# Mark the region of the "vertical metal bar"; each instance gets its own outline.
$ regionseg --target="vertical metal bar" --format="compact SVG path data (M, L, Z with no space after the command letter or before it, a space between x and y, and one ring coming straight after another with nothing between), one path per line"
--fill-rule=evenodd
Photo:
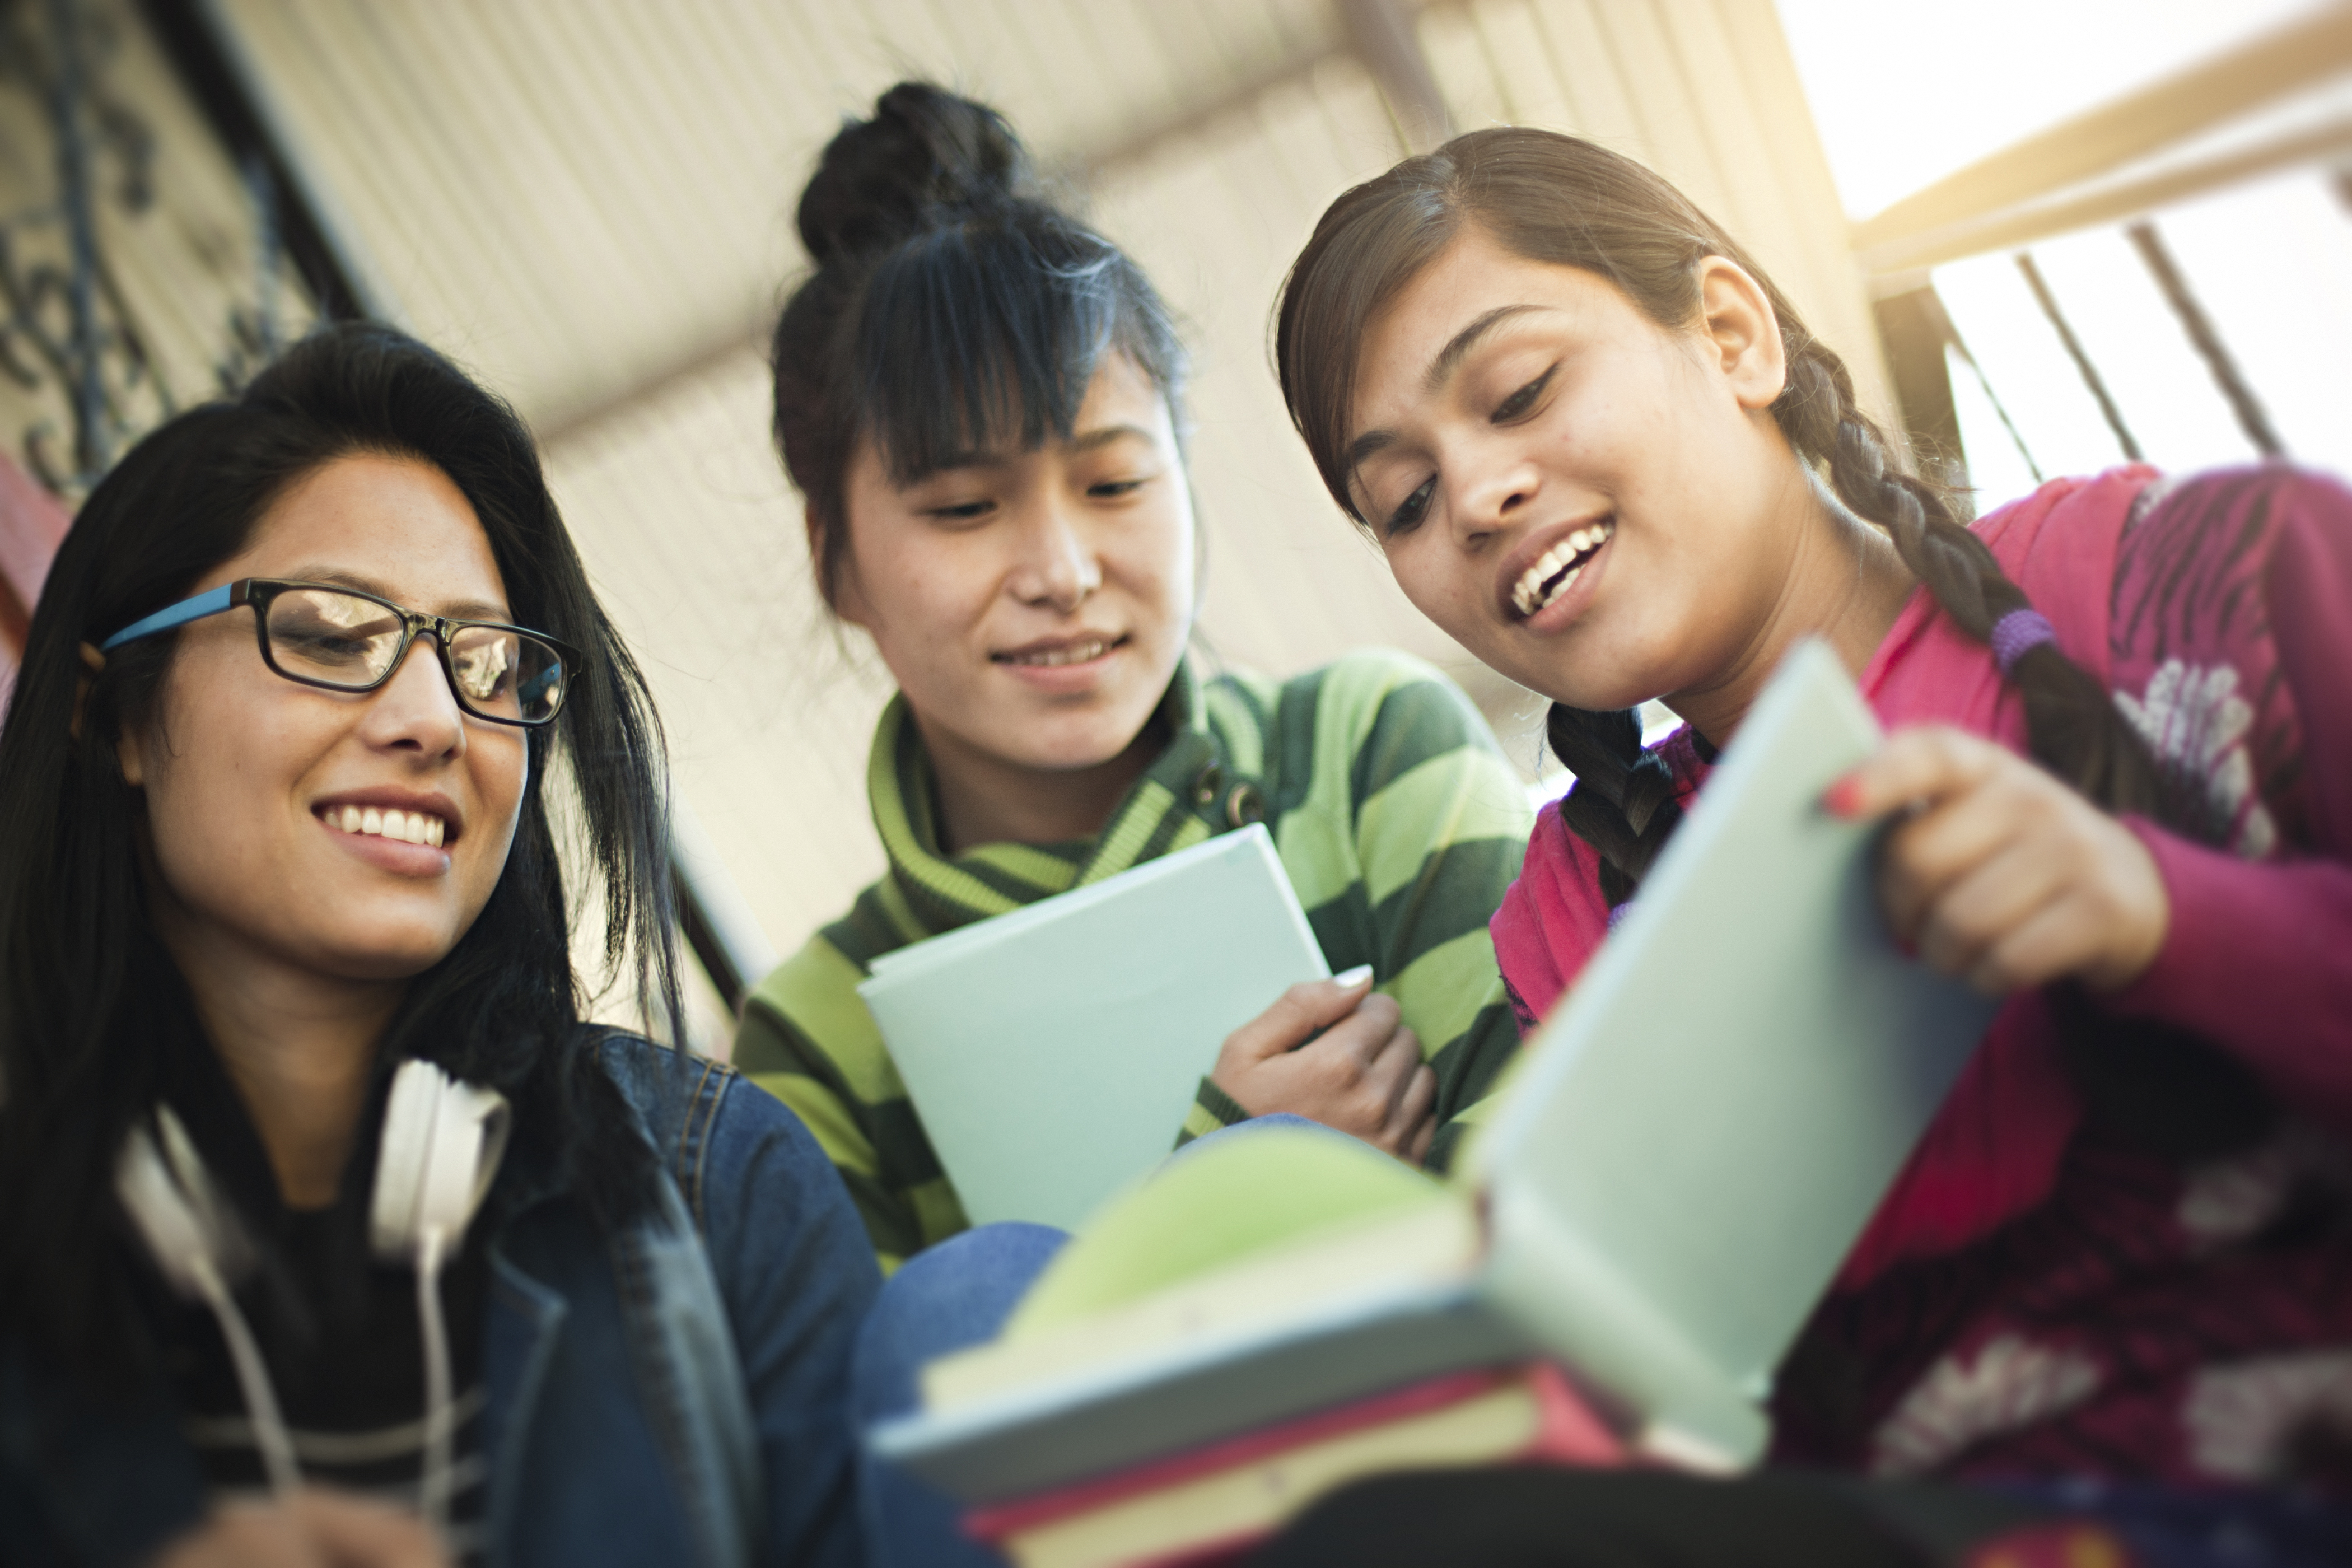
M256 341L263 362L276 359L280 345L278 325L278 291L280 244L277 187L267 158L257 152L248 152L243 161L245 180L254 209L256 276L255 280Z
M2283 457L2285 450L2261 403L2244 379L2210 320L2193 293L2152 222L2143 221L2127 226L2126 235L2148 268L2252 444L2265 458Z
M2143 461L2143 455L2098 374L2073 331L2029 252L2020 251L2014 258L2046 319L2050 321L2117 440L2127 460Z
M74 462L80 478L92 480L107 468L111 457L107 405L100 373L100 333L96 303L99 262L92 201L89 149L82 129L83 69L79 0L48 0L47 10L55 61L49 105L56 143L60 209L65 219L70 259L68 299L70 320L68 352L70 390L76 423Z
M2339 200L2346 207L2348 215L2352 215L2352 164L2336 168L2332 174L2331 183Z
M1453 136L1453 121L1420 42L1417 27L1420 8L1405 0L1339 0L1339 12L1351 46L1377 83L1394 117L1408 153L1416 154L1430 151Z

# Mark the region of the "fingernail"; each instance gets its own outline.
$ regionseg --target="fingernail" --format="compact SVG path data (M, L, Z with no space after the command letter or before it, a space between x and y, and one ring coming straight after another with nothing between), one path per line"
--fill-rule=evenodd
M1839 818L1850 819L1860 814L1862 804L1862 787L1860 780L1852 773L1841 778L1829 787L1822 798L1825 808Z
M1333 983L1343 989L1354 988L1368 984L1373 977L1374 970L1371 964L1362 964L1334 976Z

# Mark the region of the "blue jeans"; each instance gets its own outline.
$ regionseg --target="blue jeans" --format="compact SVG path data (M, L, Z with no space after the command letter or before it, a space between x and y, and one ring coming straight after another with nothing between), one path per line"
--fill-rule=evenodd
M859 1429L920 1408L919 1370L928 1361L994 1339L1022 1298L1069 1237L1064 1231L1038 1225L1001 1222L965 1232L913 1257L887 1280L861 1331L852 1363L852 1409ZM1005 1558L961 1532L962 1505L866 1449L860 1454L859 1500L870 1563L877 1568L1000 1568ZM1170 1157L1172 1163L1208 1145L1273 1126L1307 1127L1345 1137L1294 1114L1277 1113L1239 1123L1187 1144Z

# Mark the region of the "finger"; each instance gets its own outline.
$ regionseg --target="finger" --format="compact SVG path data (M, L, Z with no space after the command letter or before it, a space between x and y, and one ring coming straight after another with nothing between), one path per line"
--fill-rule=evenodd
M1425 1165L1438 1123L1433 1110L1432 1114L1424 1118L1412 1138L1407 1152L1410 1162L1416 1166Z
M1985 953L2012 931L2063 898L2067 885L2065 867L2048 849L2027 839L2011 843L1954 881L1926 911L1916 936L1919 959L1943 973L1964 977L1975 969Z
M1931 802L1971 787L2010 754L2003 748L1948 726L1928 725L1906 729L1893 733L1875 754L1834 783L1823 796L1823 805L1836 816L1851 820L1872 820L1921 801Z
M1266 1011L1228 1037L1227 1053L1262 1060L1296 1048L1316 1034L1349 1016L1365 998L1374 979L1370 966L1365 964L1328 980L1305 982L1290 986Z
M302 1532L282 1509L265 1503L232 1502L220 1505L203 1526L178 1538L151 1563L151 1568L319 1568L318 1559L304 1542Z
M290 1506L318 1549L322 1562L336 1568L449 1568L450 1560L429 1528L415 1517L373 1502L324 1490L306 1490Z
M1433 1070L1425 1064L1416 1064L1389 1117L1388 1130L1401 1150L1409 1150L1418 1136L1425 1152L1428 1131L1433 1130L1437 1084Z
M1363 1074L1387 1049L1401 1027L1401 1009L1393 998L1376 993L1364 998L1351 1014L1332 1025L1300 1050L1302 1054L1316 1053L1341 1066L1351 1079Z
M1970 984L1986 994L2001 995L2080 974L2102 955L2105 943L2105 923L2098 902L2070 888L1987 946L1967 974Z
M1361 1082L1369 1100L1376 1109L1376 1119L1384 1121L1391 1118L1422 1061L1420 1040L1414 1031L1402 1026L1395 1030L1378 1056L1364 1070Z
M1973 790L1948 797L1919 816L1898 824L1889 831L1879 858L1879 879L1883 910L1896 939L1916 945L1925 913L1965 877L2039 825L2039 816L2019 791L2002 787L2004 774L1993 773Z

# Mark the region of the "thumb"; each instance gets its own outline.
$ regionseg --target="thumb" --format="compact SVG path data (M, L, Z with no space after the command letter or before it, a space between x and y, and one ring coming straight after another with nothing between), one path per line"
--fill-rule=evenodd
M1350 1016L1369 994L1374 975L1370 965L1362 965L1328 980L1306 982L1292 985L1265 1012L1235 1032L1230 1044L1239 1054L1255 1058L1270 1058L1297 1048L1318 1032Z

